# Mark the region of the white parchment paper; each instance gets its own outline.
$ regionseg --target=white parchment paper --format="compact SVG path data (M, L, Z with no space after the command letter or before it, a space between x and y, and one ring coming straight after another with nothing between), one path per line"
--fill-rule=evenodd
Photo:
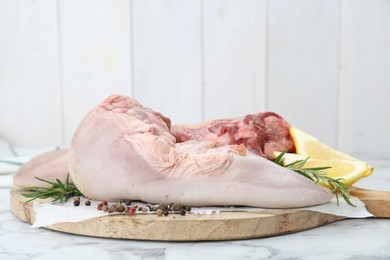
M78 222L89 219L104 216L108 214L102 211L97 210L98 201L91 201L91 206L85 206L84 204L85 198L81 197L81 201L80 206L75 207L72 200L61 204L44 203L34 202L33 206L36 213L36 220L32 227L35 228L47 226L58 223L67 222ZM341 199L339 201L340 205L337 205L335 197L330 203L311 207L299 208L298 209L314 211L352 218L363 218L372 217L373 215L367 211L363 203L357 198L351 196L351 201L357 207L351 207ZM194 214L217 214L221 212L228 211L232 212L237 211L256 212L265 211L269 211L270 209L247 207L197 207L190 210ZM134 205L144 206L141 202Z

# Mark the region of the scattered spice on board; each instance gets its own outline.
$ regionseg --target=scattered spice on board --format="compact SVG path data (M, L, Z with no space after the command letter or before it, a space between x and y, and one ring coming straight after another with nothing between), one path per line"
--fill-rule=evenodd
M115 205L111 205L109 208L108 213L112 213L116 212L116 208Z
M171 207L172 211L180 211L182 208L182 204L180 203L174 203Z
M163 210L160 208L159 207L156 211L156 215L158 216L162 216L163 214Z
M137 209L133 207L131 207L128 211L129 213L134 214L135 213Z
M192 208L189 206L182 205L181 203L176 203L164 204L164 203L157 205L147 204L144 206L135 205L131 206L132 200L122 200L118 202L112 203L107 202L109 201L103 200L97 206L97 210L109 213L127 213L131 214L140 213L138 214L147 213L153 213L159 216L167 216L171 213L172 214L179 214L183 216L190 212ZM75 196L73 203L75 207L79 206L81 201L79 196ZM91 205L91 200L86 200L84 203L86 207Z
M76 206L76 207L80 205L80 198L81 197L78 196L74 197L74 201L73 202L74 206Z

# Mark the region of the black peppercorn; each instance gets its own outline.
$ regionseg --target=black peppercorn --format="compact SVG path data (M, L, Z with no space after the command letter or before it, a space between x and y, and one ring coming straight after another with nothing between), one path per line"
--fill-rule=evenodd
M168 210L164 210L163 214L166 216L168 216L169 213Z
M127 206L131 205L131 202L133 201L129 200L124 200L125 205Z
M185 211L191 211L192 210L191 206L187 206L185 209L187 210Z
M80 202L79 200L74 200L73 204L75 205L73 206L79 206Z
M172 210L175 211L180 211L182 208L182 204L180 203L174 203L171 207Z
M85 205L88 206L92 205L91 204L91 202L92 201L89 200L85 201Z
M184 215L182 216L186 215L186 210L185 209L181 209L180 211L180 215Z

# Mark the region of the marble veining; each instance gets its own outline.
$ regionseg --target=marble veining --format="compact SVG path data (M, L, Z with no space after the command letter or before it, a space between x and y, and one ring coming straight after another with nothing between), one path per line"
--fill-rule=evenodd
M366 259L390 259L390 219L360 219L344 220L301 232L274 237L254 239L230 241L200 242L162 242L110 239L80 236L43 229L32 229L30 225L19 220L10 212L9 199L10 188L7 184L12 175L0 176L1 181L0 194L0 259L98 259L156 259L160 260L187 259L254 259L306 259L315 260L330 259L334 260L349 259L353 260ZM359 182L357 186L364 188L390 190L390 159L371 159L367 159L376 169L375 173L370 177Z

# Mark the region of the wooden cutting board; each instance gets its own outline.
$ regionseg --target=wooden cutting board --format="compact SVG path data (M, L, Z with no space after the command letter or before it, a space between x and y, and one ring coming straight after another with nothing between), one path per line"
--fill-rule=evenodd
M159 217L155 215L144 215L138 214L108 215L75 223L59 223L45 227L52 230L75 234L100 237L143 240L182 241L227 240L254 238L273 236L305 230L346 218L328 214L304 210L271 210L259 212L222 212L218 214L206 215L189 214L185 216L173 215ZM390 192L367 190L352 187L351 194L362 199L368 211L376 217L385 218L390 218ZM31 202L26 202L20 191L12 189L10 198L11 210L20 220L30 223L35 222L35 213Z

